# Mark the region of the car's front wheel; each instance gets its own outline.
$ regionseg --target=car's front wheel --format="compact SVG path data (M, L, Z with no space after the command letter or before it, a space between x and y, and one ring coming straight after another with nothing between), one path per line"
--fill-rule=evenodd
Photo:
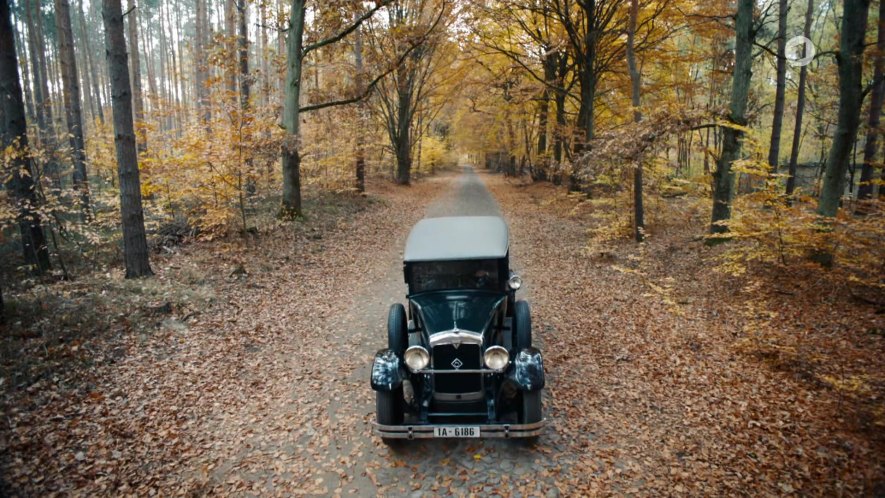
M542 420L542 407L541 390L529 391L522 392L521 423L528 424L539 422Z
M403 420L404 399L403 394L403 388L401 387L392 391L376 391L376 419L378 424L383 425L397 425L402 424ZM393 444L398 441L396 439L384 438L381 439L388 445Z
M523 349L532 346L532 328L531 315L529 303L523 300L516 301L514 312L513 323L515 331L514 341L517 353Z
M404 306L398 302L390 306L388 317L388 348L392 350L401 358L403 353L408 346L408 341L407 320Z

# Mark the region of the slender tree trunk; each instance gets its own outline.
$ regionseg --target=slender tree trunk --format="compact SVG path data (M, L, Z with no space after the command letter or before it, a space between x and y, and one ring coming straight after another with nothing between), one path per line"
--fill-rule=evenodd
M74 187L78 191L81 205L82 217L85 221L91 219L90 198L86 165L85 144L84 144L79 82L71 27L69 0L55 0L57 32L64 90L65 111L74 166L73 171L73 179Z
M595 68L597 53L598 34L596 30L596 1L592 0L580 3L584 11L585 30L583 44L583 53L578 67L580 83L580 102L578 112L577 125L579 134L574 144L575 151L579 153L587 149L594 136L594 105L597 83Z
M29 48L31 55L32 73L34 78L35 111L37 120L38 134L40 144L44 149L47 157L44 172L50 182L52 192L57 196L60 192L60 185L59 168L56 157L57 149L57 138L55 134L52 105L48 86L45 53L43 46L42 29L42 18L36 10L35 0L26 0L24 6L26 10L29 28Z
M224 0L224 34L226 53L233 60L237 51L235 41L237 36L236 29L235 0ZM236 64L225 63L225 78L226 88L232 101L237 93L237 85Z
M24 103L26 111L26 118L31 121L36 120L34 99L31 93L31 76L28 69L28 58L22 37L25 30L25 26L19 24L19 20L15 14L13 19L14 29L14 41L17 52L17 59L19 62L22 79L24 96Z
M260 38L260 44L259 57L261 73L261 81L260 90L262 98L262 104L266 105L270 103L269 94L269 81L270 75L268 61L269 53L267 29L267 4L264 0L259 2L260 22L259 28Z
M128 13L127 15L129 52L131 55L131 67L132 93L138 150L141 154L147 150L146 130L144 128L144 105L141 82L140 58L139 54L138 35L138 11L134 0L128 0Z
M99 121L103 126L104 120L103 105L100 86L97 75L96 67L96 63L93 59L89 37L89 33L86 26L86 20L83 8L83 1L81 0L78 3L81 38L83 38L86 63L88 67L87 70L91 82L91 86L93 90L92 94L96 109L97 115Z
M549 173L549 156L547 155L549 110L550 104L550 91L549 87L545 85L539 103L539 130L537 146L537 152L541 170L532 175L534 180L547 180ZM550 50L545 49L542 60L544 69L545 81L549 84L553 84L556 80L556 62Z
M837 55L839 80L839 108L836 128L826 165L817 212L822 216L831 217L836 215L845 186L845 176L850 158L852 148L859 126L862 101L862 72L864 43L870 0L845 0L841 29L839 54Z
M169 114L168 120L170 129L174 127L179 130L181 129L181 105L178 63L177 59L175 34L170 12L171 8L168 1L161 4L161 14L165 13L165 18L164 33L168 27L168 49L167 51L169 58L167 66L170 71L169 77L170 85L170 98L174 112ZM178 126L176 126L174 122L177 118Z
M357 117L358 121L356 129L355 164L355 187L358 193L365 192L365 131L367 127L367 111L365 102L360 102L357 106ZM360 94L364 91L365 81L363 62L363 46L362 29L358 28L355 34L354 53L355 67L356 91Z
M566 100L567 94L565 90L565 79L567 71L567 55L563 52L556 51L555 56L557 69L556 72L556 85L557 89L554 96L556 124L554 128L554 145L553 149L555 170L552 174L553 184L560 185L562 181L562 165L563 151L565 146L564 141L564 135L566 127Z
M195 93L197 97L197 105L199 112L200 120L207 126L211 119L211 114L209 98L208 75L208 69L206 57L206 45L208 38L208 18L206 4L206 0L196 0L196 16L195 23L196 31L194 53L195 79Z
M730 108L730 123L743 127L747 124L746 113L752 70L753 22L754 0L738 0L735 24L735 60ZM727 125L723 132L723 146L713 177L713 202L711 228L711 233L724 233L728 229L719 222L730 219L732 202L734 195L734 179L733 162L740 158L742 132Z
M140 37L144 56L147 75L148 89L147 101L148 105L148 109L152 112L156 112L157 102L157 89L154 70L154 59L152 50L149 48L153 45L152 40L151 30L145 29L146 23L145 16L139 16L140 31L145 34Z
M239 68L240 90L240 104L242 109L247 109L249 105L251 82L249 71L248 47L249 43L248 39L247 20L247 5L246 0L237 0L238 22L238 56Z
M412 88L411 83L413 79L406 73L410 71L404 64L397 68L398 75L397 82L397 110L396 125L392 134L397 166L396 177L396 183L403 185L410 185L410 175L412 163L410 134L412 110Z
M135 278L153 275L150 266L145 232L136 144L133 120L132 97L129 75L121 0L103 0L103 13L108 69L112 84L113 117L121 203L121 212L126 278Z
M89 73L89 68L84 48L80 50L75 50L75 54L77 67L81 69L78 73L79 79L79 85L82 90L81 95L82 103L88 112L90 118L83 123L88 129L88 124L95 121L97 117L92 96L91 86L88 75ZM75 46L80 47L84 47L84 37L74 29L74 19L72 16L72 40ZM72 15L76 16L76 12Z
M806 94L807 78L807 65L803 65L800 70L794 130L793 134L786 187L786 192L787 196L792 196L795 190L798 159L800 148ZM806 38L809 38L811 34L811 27L814 10L814 0L808 0L803 33Z
M776 174L778 165L785 101L786 75L786 45L788 5L788 0L778 0L779 12L777 49L776 84L776 92L773 116L770 147L768 157L768 164L772 167L772 171Z
M867 131L864 152L863 163L858 194L858 199L871 199L873 195L873 182L875 167L875 158L878 148L878 138L881 133L880 126L880 118L885 97L885 1L879 2L877 49L874 66L874 84L871 95L870 107L867 122Z
M186 103L190 102L187 92L188 87L186 83L185 61L183 55L183 39L184 35L181 27L182 19L180 0L174 0L175 16L175 26L177 35L175 46L175 53L178 63L178 69L176 72L176 81L180 102L177 108L177 114L179 125L177 129L178 136L181 136L183 125L187 122L189 107Z
M14 196L18 209L17 221L19 225L25 262L38 274L43 273L51 268L48 250L37 207L38 200L35 192L34 171L30 155L22 90L19 78L19 71L12 24L9 0L0 0L0 140L4 149L16 147L21 150L23 154L15 154L11 161L6 187Z
M283 195L282 199L281 216L285 218L299 217L302 213L301 207L300 157L299 153L300 141L300 95L303 57L302 48L305 17L305 0L292 0L288 30L287 71L283 117L283 123L288 135L282 146Z
M630 0L630 10L626 51L628 68L631 82L631 91L634 122L640 122L642 118L640 97L641 87L641 75L636 60L634 44L638 15L638 0ZM634 171L634 234L636 242L642 242L644 238L643 178L643 165L641 154L636 160L636 165Z

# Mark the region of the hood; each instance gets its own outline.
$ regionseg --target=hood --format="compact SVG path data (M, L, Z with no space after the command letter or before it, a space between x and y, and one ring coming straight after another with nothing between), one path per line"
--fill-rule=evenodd
M426 328L428 334L432 334L455 329L483 333L488 326L498 308L507 299L505 293L470 290L466 291L447 291L427 292L409 297L416 306Z

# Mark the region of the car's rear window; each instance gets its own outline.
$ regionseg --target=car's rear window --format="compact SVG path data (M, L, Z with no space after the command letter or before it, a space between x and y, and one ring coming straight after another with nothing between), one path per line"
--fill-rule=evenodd
M411 263L411 292L415 293L434 290L463 289L496 290L500 289L499 265L497 260L463 260L461 261L420 262Z

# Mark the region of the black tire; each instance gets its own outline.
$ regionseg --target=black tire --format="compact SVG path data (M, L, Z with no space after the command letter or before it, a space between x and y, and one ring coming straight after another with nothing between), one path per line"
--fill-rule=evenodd
M392 391L376 391L376 418L378 423L382 425L397 425L403 423L403 389L401 387Z
M532 330L531 315L529 303L523 300L518 300L515 305L513 321L514 333L514 340L515 350L518 352L525 348L532 347Z
M522 401L521 418L520 423L527 424L539 422L543 419L542 408L541 390L529 391L522 392Z
M398 425L403 423L403 409L404 405L403 396L403 389L401 387L393 391L376 391L376 419L379 424L384 425ZM395 446L399 444L401 440L382 437L382 441L389 446Z
M390 306L388 317L388 348L392 350L401 358L403 354L408 346L407 320L404 305L397 303Z

